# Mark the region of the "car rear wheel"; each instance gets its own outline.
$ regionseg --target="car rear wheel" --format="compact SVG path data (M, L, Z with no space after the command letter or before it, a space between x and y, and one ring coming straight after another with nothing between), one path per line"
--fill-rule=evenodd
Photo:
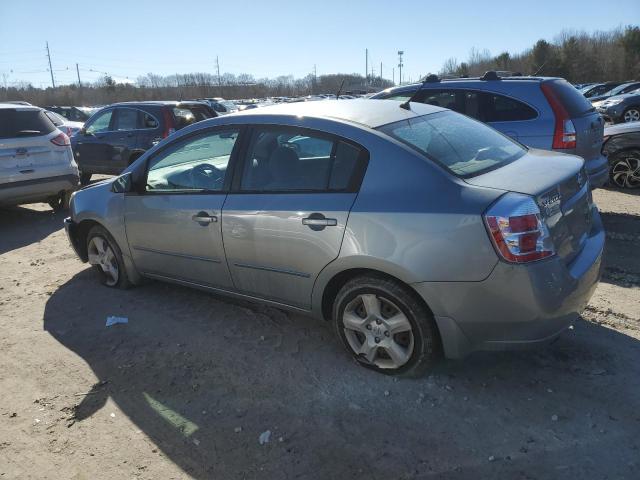
M632 107L627 109L626 109L624 113L623 114L623 119L625 123L640 121L640 108L638 107Z
M84 186L88 185L91 179L92 175L93 174L89 173L80 172L80 184Z
M436 324L430 311L407 288L392 280L375 276L362 276L348 281L339 292L334 302L333 313L334 328L347 349L361 365L385 374L409 376L419 376L437 360L440 355L440 340Z
M106 286L125 289L130 286L121 252L117 244L111 235L102 226L95 226L90 231L87 237L87 250L88 260L98 273L102 283Z
M640 188L640 150L629 150L614 154L610 159L610 180L613 185L620 188L631 189L635 189Z

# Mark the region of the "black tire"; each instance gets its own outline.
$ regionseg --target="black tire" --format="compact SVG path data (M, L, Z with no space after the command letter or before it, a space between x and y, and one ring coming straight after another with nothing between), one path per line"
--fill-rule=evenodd
M58 195L50 198L47 202L54 212L59 212L65 210L69 208L70 192L63 192Z
M640 174L636 173L640 168L640 149L634 149L617 152L609 157L609 176L610 184L616 188L631 189L636 189L640 188Z
M398 282L381 276L371 275L363 275L350 280L340 289L334 301L332 313L332 319L336 333L345 347L361 365L381 373L409 377L418 377L434 365L441 356L441 342L439 332L432 314L414 292ZM386 355L394 363L382 344L391 340L396 342L397 334L388 335L386 331L382 332L380 346L375 346L376 352L374 362L369 361L361 354L357 354L350 343L354 339L354 335L364 337L363 333L345 329L344 316L346 308L358 302L362 295L372 295L381 301L381 316L385 307L396 308L411 325L412 347L408 360L399 367L389 366L383 367L376 363L388 362L382 357ZM369 334L375 335L368 326ZM374 330L378 327L372 323ZM375 343L379 341L376 336Z
M99 226L92 227L87 236L87 251L91 253L93 239L100 239L105 242L114 254L114 260L117 265L118 274L117 279L113 282L113 277L107 274L103 268L98 264L92 265L98 274L102 284L109 287L114 288L126 289L130 287L131 283L128 277L123 259L122 253L117 243L105 228Z
M80 175L80 184L83 186L89 185L92 175L91 173L85 173L81 171L79 177Z

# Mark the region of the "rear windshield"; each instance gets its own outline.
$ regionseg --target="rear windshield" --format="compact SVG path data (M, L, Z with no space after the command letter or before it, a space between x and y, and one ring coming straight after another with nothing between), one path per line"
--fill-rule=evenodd
M51 121L42 110L0 109L0 138L10 138L34 136L46 135L54 131L56 128Z
M574 87L571 84L564 80L552 80L549 84L567 111L570 117L580 117L588 113L595 111L595 109L588 99Z
M438 112L382 126L377 129L425 155L432 160L440 164L456 175L464 178L474 176L499 167L518 159L526 153L526 149L490 127L473 119L453 112Z
M176 124L177 128L182 128L191 124L213 117L213 116L209 108L204 105L185 105L181 104L173 108L173 112L176 120Z

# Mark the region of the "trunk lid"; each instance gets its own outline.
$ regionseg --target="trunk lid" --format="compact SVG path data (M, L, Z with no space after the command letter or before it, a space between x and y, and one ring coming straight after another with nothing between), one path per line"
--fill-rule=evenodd
M527 155L503 167L475 177L464 179L468 184L529 195L534 197L551 235L558 256L568 263L580 252L591 229L592 216L591 211L591 192L584 169L584 162L581 158L547 151L531 149Z

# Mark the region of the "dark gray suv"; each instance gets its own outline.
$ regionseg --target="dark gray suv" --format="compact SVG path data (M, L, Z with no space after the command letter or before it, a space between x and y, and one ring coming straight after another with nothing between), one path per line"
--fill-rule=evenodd
M581 156L584 160L592 188L603 186L608 180L608 163L602 152L604 122L591 103L570 84L563 79L548 77L500 77L494 72L488 72L481 78L440 79L430 75L424 83L391 88L374 95L373 99L392 99L404 101L415 94L412 101L444 107L480 120L525 145L536 148Z

